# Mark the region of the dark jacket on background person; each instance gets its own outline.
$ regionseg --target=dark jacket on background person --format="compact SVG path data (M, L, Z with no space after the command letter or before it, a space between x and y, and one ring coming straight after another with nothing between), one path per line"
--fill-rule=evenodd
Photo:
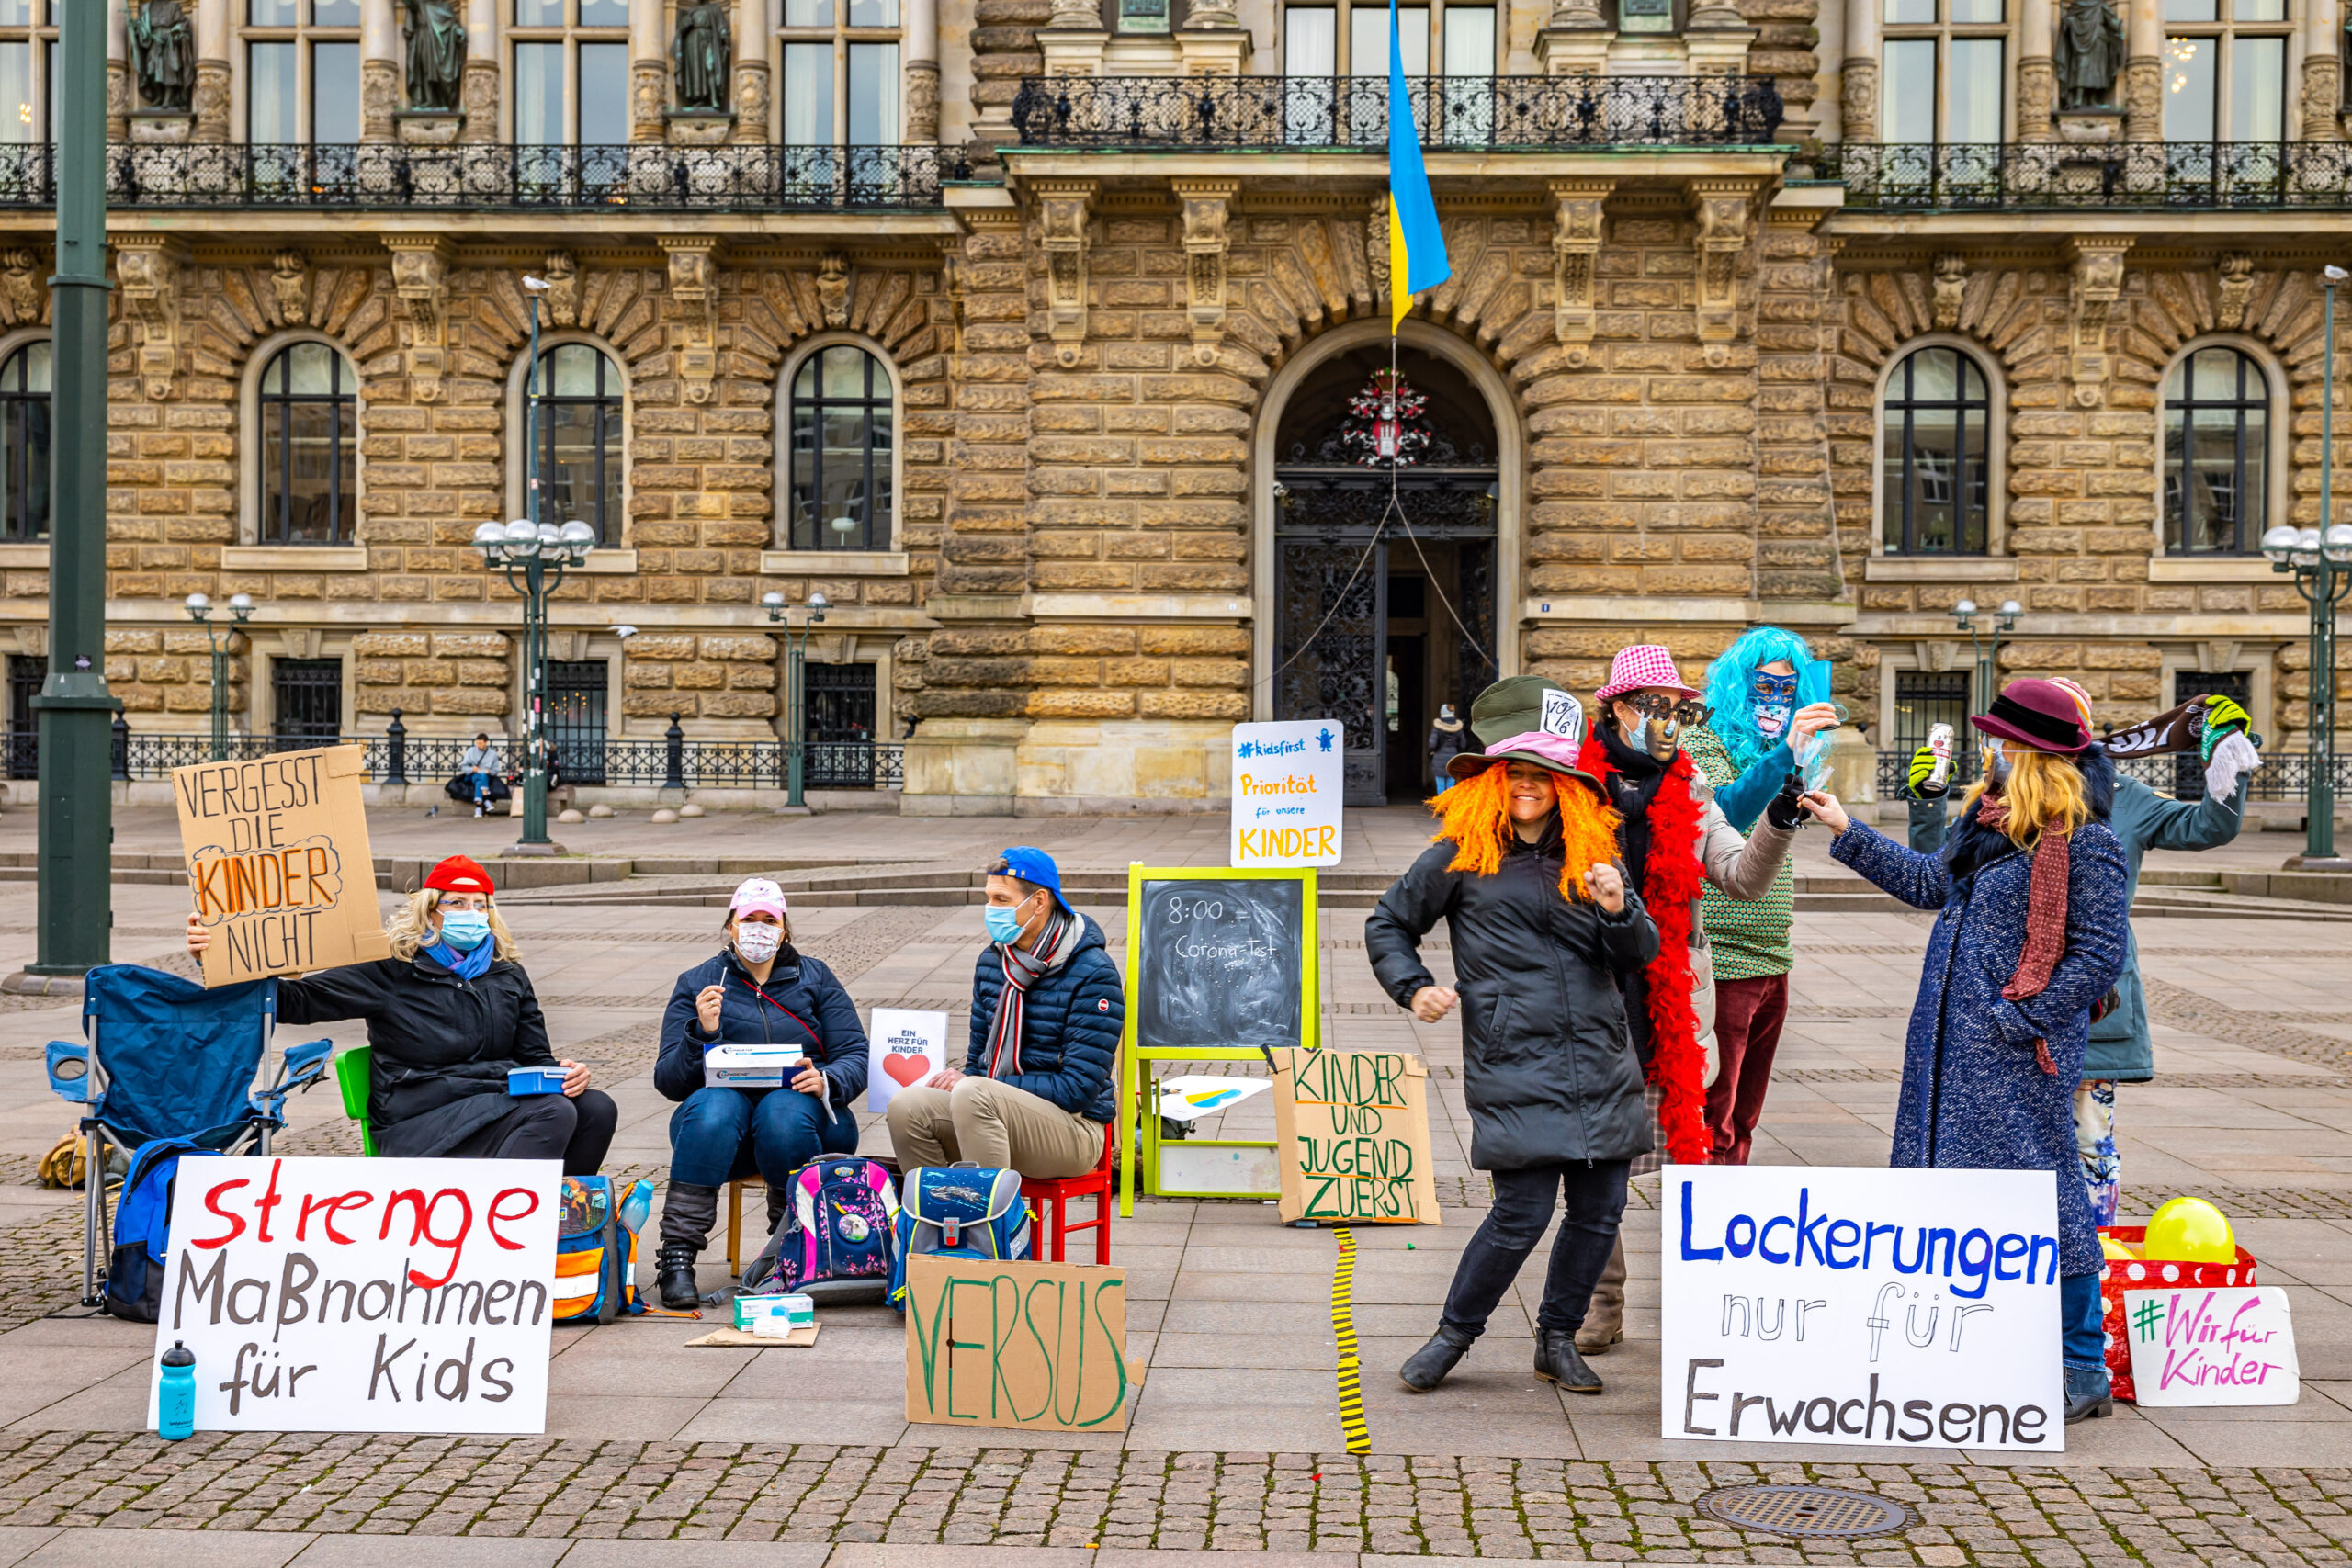
M656 1089L672 1101L684 1101L705 1086L703 1055L715 1043L800 1046L829 1081L828 1100L842 1107L853 1103L867 1085L869 1042L846 989L825 964L786 943L779 951L767 980L755 988L751 976L729 947L679 976L664 1012L654 1077ZM713 983L724 986L719 1029L715 1034L702 1030L695 998Z
M1442 919L1449 922L1463 1032L1464 1100L1472 1119L1472 1166L1484 1170L1514 1169L1580 1160L1623 1160L1653 1148L1653 1122L1617 976L1638 971L1657 954L1659 936L1637 894L1628 886L1624 911L1613 917L1558 891L1564 854L1556 813L1536 844L1510 836L1500 867L1490 876L1446 869L1457 848L1450 840L1433 845L1385 892L1365 926L1367 953L1382 988L1402 1007L1434 979L1419 953L1419 940Z
M527 975L519 964L499 959L473 981L460 979L426 953L411 961L390 958L277 981L278 1021L301 1025L364 1018L373 1053L368 1121L379 1156L425 1158L440 1155L514 1107L506 1091L506 1074L512 1066L553 1066L545 1022Z
M1081 932L1067 961L1028 986L1023 1014L1022 1070L994 1075L999 1080L1042 1098L1064 1111L1107 1126L1116 1116L1113 1073L1124 1028L1124 987L1097 922L1080 914ZM987 1044L1005 983L1002 957L993 942L982 950L976 965L967 1055L963 1069L967 1076L988 1077Z
M1433 772L1444 770L1453 758L1472 749L1472 740L1464 726L1457 723L1453 730L1433 727L1429 734L1427 749Z

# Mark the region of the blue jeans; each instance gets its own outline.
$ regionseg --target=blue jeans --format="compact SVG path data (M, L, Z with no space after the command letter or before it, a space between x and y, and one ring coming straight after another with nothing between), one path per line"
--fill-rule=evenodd
M2106 1364L2100 1288L2101 1275L2063 1276L2061 1285L2063 1362L2068 1369L2082 1371L2104 1370Z
M477 772L469 774L474 801L479 805L484 802L491 790L491 773Z
M779 1190L793 1172L823 1154L854 1153L859 1135L854 1116L845 1107L836 1115L827 1100L786 1088L770 1089L706 1087L695 1091L673 1112L670 1128L673 1148L672 1183L716 1188L756 1170L772 1189Z

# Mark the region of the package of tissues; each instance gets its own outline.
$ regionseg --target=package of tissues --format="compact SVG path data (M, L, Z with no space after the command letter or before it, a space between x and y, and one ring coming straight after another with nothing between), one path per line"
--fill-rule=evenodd
M565 1074L560 1066L517 1066L509 1070L507 1077L507 1093L511 1096L560 1094L563 1089Z
M785 1086L807 1063L803 1051L797 1047L749 1044L737 1045L722 1043L707 1049L704 1056L706 1087L773 1088Z
M738 1330L780 1338L797 1329L812 1326L815 1321L813 1298L804 1294L739 1296L734 1301L734 1325Z

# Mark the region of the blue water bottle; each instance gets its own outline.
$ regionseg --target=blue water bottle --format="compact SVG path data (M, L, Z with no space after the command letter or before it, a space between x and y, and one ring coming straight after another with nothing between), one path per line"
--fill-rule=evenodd
M158 1436L168 1440L186 1439L193 1435L195 1408L195 1357L178 1340L161 1359L158 1395Z

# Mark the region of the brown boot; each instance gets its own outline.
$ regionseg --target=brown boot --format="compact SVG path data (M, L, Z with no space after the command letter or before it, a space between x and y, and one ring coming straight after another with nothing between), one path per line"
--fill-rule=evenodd
M1592 1294L1583 1324L1575 1334L1575 1348L1579 1354L1588 1358L1602 1354L1622 1338L1626 1265L1622 1235L1613 1246L1611 1255Z

